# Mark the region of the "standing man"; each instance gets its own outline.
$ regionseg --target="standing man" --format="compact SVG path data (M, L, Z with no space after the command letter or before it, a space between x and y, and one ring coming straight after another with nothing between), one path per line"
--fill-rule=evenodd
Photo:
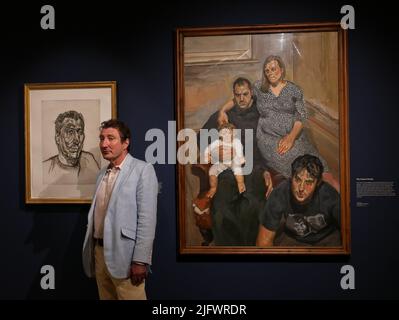
M155 234L158 184L155 172L152 165L133 157L129 154L131 137L130 130L122 121L112 119L102 123L100 129L100 140L99 144L103 158L110 162L108 166L103 168L98 175L95 195L88 216L88 227L83 247L83 262L85 273L90 277L96 276L100 299L105 300L142 300L146 300L145 282L151 262L153 242Z
M340 198L338 192L329 184L322 181L323 166L319 158L312 155L306 154L296 158L292 164L291 169L292 172L290 181L287 180L281 183L271 194L260 217L260 223L257 241L257 246L309 246L313 245L324 246L338 246L341 244L340 223Z

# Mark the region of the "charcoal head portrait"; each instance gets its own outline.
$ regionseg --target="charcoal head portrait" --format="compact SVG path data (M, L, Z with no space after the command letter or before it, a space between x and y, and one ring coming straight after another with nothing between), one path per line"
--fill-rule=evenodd
M82 114L78 112L74 111L68 111L61 114L59 114L55 122L55 141L57 145L59 153L59 161L65 165L74 166L78 164L81 154L85 137L84 130L84 119Z
M46 184L90 184L95 183L95 178L100 168L97 161L92 153L84 150L85 132L85 122L82 113L72 110L59 114L55 120L55 142L59 153L43 161L43 182Z

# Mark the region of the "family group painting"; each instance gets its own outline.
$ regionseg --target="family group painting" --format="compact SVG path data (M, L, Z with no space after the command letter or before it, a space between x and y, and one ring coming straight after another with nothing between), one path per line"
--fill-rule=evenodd
M219 131L218 136L209 139L209 145L214 147L213 157L209 155L209 147L204 150L202 144L198 143L199 161L184 165L178 165L179 197L179 252L183 254L241 254L245 253L346 254L350 253L349 212L349 179L346 32L336 23L181 29L177 31L176 45L177 103L178 129L189 128L198 132L198 142L204 129ZM241 169L250 161L252 168L251 172L243 174ZM244 135L245 129L252 129L252 134Z

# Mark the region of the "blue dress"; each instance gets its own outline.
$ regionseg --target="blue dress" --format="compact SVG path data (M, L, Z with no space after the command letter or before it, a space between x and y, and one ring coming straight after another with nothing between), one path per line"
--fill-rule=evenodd
M302 90L298 86L288 80L286 85L281 91L279 96L275 96L270 90L266 93L260 90L261 84L260 80L254 83L254 93L257 98L257 105L260 116L257 129L257 140L258 146L262 155L267 162L268 166L287 177L291 177L291 164L297 157L306 154L310 154L318 157L323 164L325 173L329 169L326 162L320 155L308 138L305 131L301 129L301 132L295 141L293 147L287 152L281 155L277 153L278 141L293 129L294 122L298 120L304 123L307 118L307 113L305 108Z

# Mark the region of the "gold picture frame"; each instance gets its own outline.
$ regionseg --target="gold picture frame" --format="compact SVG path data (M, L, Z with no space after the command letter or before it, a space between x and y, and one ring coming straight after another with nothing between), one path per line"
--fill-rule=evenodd
M36 83L24 84L25 108L25 161L26 181L25 200L27 204L40 203L91 203L96 181L96 174L104 164L98 146L98 129L101 122L116 117L116 82L112 81L105 82Z
M261 78L264 59L269 55L279 55L286 61L287 79L296 83L303 89L305 102L309 112L308 130L321 155L327 159L331 170L339 180L340 194L340 228L341 244L337 246L278 246L262 247L254 245L225 246L212 244L212 240L207 242L201 228L208 228L209 221L193 212L194 201L202 189L202 183L207 180L207 174L193 172L202 169L192 163L177 164L178 200L178 250L180 255L245 255L249 254L292 255L350 255L350 200L348 81L347 31L342 29L339 23L330 23L312 23L246 26L192 28L180 28L176 30L175 48L176 102L177 132L189 128L198 133L207 119L232 97L232 84L237 77L244 77L254 81ZM186 142L182 138L177 144L177 149L181 148Z

